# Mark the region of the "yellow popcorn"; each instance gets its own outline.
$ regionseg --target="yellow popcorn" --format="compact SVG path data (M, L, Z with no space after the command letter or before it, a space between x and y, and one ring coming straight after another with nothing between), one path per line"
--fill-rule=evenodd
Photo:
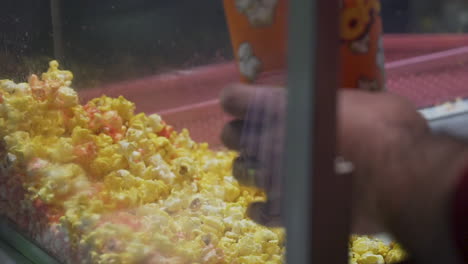
M30 88L28 84L26 83L21 83L17 84L10 80L0 80L0 88L9 94L17 94L26 95L30 93Z
M162 156L165 161L169 161L171 157L172 154L174 154L174 148L170 141L167 138L163 137L156 137L155 139L151 140L152 144L154 144L155 147L157 152Z
M270 230L266 229L262 229L264 230L259 230L255 232L254 237L255 242L260 243L264 243L272 241L278 241L278 238L276 234Z
M151 114L153 115L148 116L148 124L154 132L158 133L159 132L164 128L164 124L162 123L162 119L159 115L155 114Z
M246 210L250 203L267 199L265 193L257 188L241 186L232 175L232 161L237 156L235 152L210 150L208 144L193 141L187 128L175 133L158 115L135 114L135 105L123 97L113 98L102 96L80 106L78 95L72 88L73 73L59 69L59 62L51 61L47 72L39 76L33 74L26 83L17 84L10 80L0 80L0 137L5 148L0 167L2 174L10 177L7 182L20 182L25 194L20 206L43 212L45 221L65 235L73 250L79 253L80 259L69 259L67 254L57 257L70 263L175 264L205 264L209 263L224 264L283 263L285 232L283 228L268 228L257 224L247 217ZM350 263L393 263L405 257L404 251L396 244L388 245L369 237L353 237L350 241ZM68 251L57 249L56 254ZM35 223L29 223L33 231ZM47 237L43 241L54 240Z
M368 253L364 253L357 261L358 264L385 264L385 260L384 259L381 255L377 255L372 253L366 252Z
M378 249L378 245L377 242L366 237L361 237L363 238L359 238L354 241L352 247L353 252L355 252L358 254L363 254L367 252L370 252L377 253Z
M36 194L31 195L33 198L37 197L47 204L61 204L61 199L89 190L90 184L83 171L79 166L72 164L57 165L48 163L43 167L38 169L34 177L38 178L39 182L35 184L31 184L25 183L31 190L35 190Z
M63 85L67 86L71 85L71 81L73 80L73 74L69 71L67 71L59 70L59 64L58 62L54 60L49 63L49 68L47 72L42 74L42 79L45 81L56 81Z
M169 198L165 200L164 205L165 210L169 213L173 213L183 209L183 202L180 198L176 197L169 197Z
M143 130L138 129L131 127L127 130L126 135L125 135L128 140L134 142L138 142L143 139L145 138L145 131Z
M126 167L127 163L123 156L116 153L116 148L111 146L102 149L98 152L95 159L89 164L90 168L90 172L97 177L103 176L115 171L122 169Z
M191 158L187 157L181 157L174 159L172 162L173 166L172 171L175 171L176 175L181 179L190 179L197 176L197 172L194 165L193 166L194 161Z
M101 113L109 111L116 111L119 117L125 122L129 122L134 115L135 105L131 102L127 101L126 99L121 96L117 98L110 98L105 96L101 96L101 97L93 99L86 104L85 107L88 111L92 113L101 112Z
M265 262L265 261L261 256L257 256L253 255L254 256L243 256L238 258L238 262L237 263L254 264L264 264Z
M402 259L406 259L407 255L405 251L397 244L393 244L393 246L391 250L389 250L385 257L385 263L391 264L400 262Z
M394 243L388 245L379 240L378 239L366 236L352 236L350 240L350 253L349 262L353 264L380 264L397 263L407 258L405 253L398 244Z
M246 235L241 237L238 242L238 253L241 257L242 256L256 255L257 252L261 252L262 250L261 245L260 243L256 243L252 234L248 234Z
M72 107L71 112L72 113L66 123L67 128L70 132L77 128L82 128L89 132L88 128L90 120L90 116L86 111L81 105L77 105L79 106Z
M64 108L72 107L78 104L78 96L76 92L71 88L67 87L60 87L57 92L57 96L56 101L57 99L57 104Z
M229 176L224 178L225 192L225 200L229 202L233 202L239 197L240 193L240 189L238 184L234 179L233 177Z
M171 170L171 168L163 159L160 154L156 154L152 156L149 159L148 163L152 165L151 169L150 171L152 176L158 179L160 179L169 184L170 184L174 183L176 177L175 173Z
M199 232L191 232L194 230L199 230L202 224L202 223L201 219L194 217L181 217L180 221L181 231L188 235L189 237L194 238L197 236L195 235Z
M212 231L206 233L211 233L218 236L224 234L225 228L224 223L223 225L223 220L221 217L211 216L202 216L201 218L204 224L203 228L202 226L202 231L204 227L205 228L209 231Z

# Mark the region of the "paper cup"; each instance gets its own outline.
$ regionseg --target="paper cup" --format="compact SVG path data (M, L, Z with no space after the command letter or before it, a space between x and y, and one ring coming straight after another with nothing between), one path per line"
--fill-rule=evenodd
M227 19L233 49L238 65L242 82L256 83L263 82L268 78L270 82L283 83L285 78L287 31L288 0L224 0L224 7ZM382 23L380 15L380 0L336 0L341 2L341 14L340 35L340 48L341 62L341 87L379 91L384 89L384 58L382 38Z

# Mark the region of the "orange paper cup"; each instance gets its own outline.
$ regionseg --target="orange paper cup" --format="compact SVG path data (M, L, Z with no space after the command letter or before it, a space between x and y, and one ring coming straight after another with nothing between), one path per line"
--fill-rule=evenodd
M261 82L266 79L275 80L275 82L284 82L270 76L283 75L286 65L286 52L288 0L224 0L224 6L234 52L239 68L242 82ZM340 50L341 62L341 87L354 88L379 91L384 89L384 60L382 38L382 23L380 15L380 0L341 0L341 5Z
M276 71L280 71L285 69L286 61L286 30L287 0L224 0L224 6L233 47L236 60L237 60L242 81L247 82L256 82L261 78L261 74Z
M379 0L344 0L342 5L340 30L341 44L340 48L342 72L341 81L342 87L351 88L356 88L365 90L378 91L385 89L384 64L384 60L382 22L380 11L381 8Z

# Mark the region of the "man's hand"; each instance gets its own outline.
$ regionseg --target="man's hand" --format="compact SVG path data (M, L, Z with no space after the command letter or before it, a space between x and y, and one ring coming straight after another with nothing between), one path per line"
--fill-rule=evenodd
M378 232L385 228L382 217L378 209L378 195L382 193L381 186L393 185L384 182L387 180L391 181L395 178L391 175L385 175L388 169L390 153L397 151L401 148L411 148L410 145L415 143L415 139L423 137L429 134L429 128L424 118L418 113L413 105L404 99L395 95L387 93L373 93L356 90L341 89L338 94L338 153L355 165L353 196L353 231L359 233L369 233ZM394 197L395 193L387 195Z
M435 135L431 133L426 122L417 112L413 105L401 98L390 94L372 94L356 91L341 91L339 103L339 147L344 156L354 162L356 169L354 180L354 217L362 217L380 222L385 228L393 233L421 263L458 263L457 256L453 243L452 223L450 213L453 192L468 162L468 145L464 142L442 135Z
M348 160L354 163L355 171L353 178L353 223L378 223L393 234L410 252L420 263L457 263L457 254L454 248L449 211L452 194L463 169L468 161L468 145L449 137L432 135L426 122L411 103L397 96L386 93L373 93L351 90L341 90L338 95L338 153ZM285 90L269 87L255 87L243 85L234 85L224 90L222 97L222 104L225 110L239 119L225 126L222 138L227 146L236 149L240 147L242 120L246 113L251 98L261 90L285 98ZM263 110L274 115L285 111L285 102Z
M224 110L237 118L226 125L222 134L222 140L226 146L240 152L239 156L233 163L233 173L240 183L246 185L252 185L263 189L267 194L268 198L267 202L258 202L250 205L248 212L249 217L261 224L269 226L276 226L281 225L281 218L280 209L282 191L281 180L281 156L283 147L285 123L286 91L282 88L237 85L226 88L223 93L221 99Z

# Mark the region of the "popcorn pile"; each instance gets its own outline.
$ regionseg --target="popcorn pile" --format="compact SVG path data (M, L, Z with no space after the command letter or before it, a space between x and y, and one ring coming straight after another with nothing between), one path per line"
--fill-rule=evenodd
M405 251L397 244L393 242L389 244L387 244L382 241L378 239L365 236L352 236L349 247L350 247L349 255L350 259L350 264L379 264L394 263L398 263L407 258Z
M187 130L176 132L157 115L134 114L135 105L122 97L112 98L103 96L80 106L77 94L71 87L72 72L59 70L57 61L52 61L48 71L40 77L32 75L27 83L15 83L9 80L0 81L0 161L0 212L12 220L44 249L64 263L246 263L283 263L285 230L262 227L246 217L248 203L265 200L265 194L258 189L242 186L232 177L231 168L235 152L211 151L206 143L196 143L191 139ZM357 238L352 243L350 260L354 263L393 263L402 251L396 247L368 245Z

